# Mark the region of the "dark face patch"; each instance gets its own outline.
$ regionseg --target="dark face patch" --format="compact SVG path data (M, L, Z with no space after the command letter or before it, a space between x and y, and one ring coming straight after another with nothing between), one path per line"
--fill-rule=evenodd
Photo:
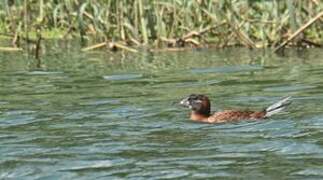
M203 95L191 94L190 96L182 100L180 103L182 105L189 108L196 113L201 115L208 116L210 115L210 102L207 96Z

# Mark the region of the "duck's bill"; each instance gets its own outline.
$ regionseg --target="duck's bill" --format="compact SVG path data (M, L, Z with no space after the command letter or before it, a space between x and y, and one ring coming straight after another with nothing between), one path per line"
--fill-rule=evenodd
M181 100L179 104L182 106L186 107L190 107L190 102L189 104L188 98L185 98Z

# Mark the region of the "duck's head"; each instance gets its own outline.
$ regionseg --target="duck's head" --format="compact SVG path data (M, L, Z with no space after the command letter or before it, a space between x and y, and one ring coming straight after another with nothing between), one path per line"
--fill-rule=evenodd
M198 94L191 94L191 95L185 98L180 101L180 105L187 107L192 110L192 114L199 115L206 117L210 116L211 108L211 104L208 97L204 95Z

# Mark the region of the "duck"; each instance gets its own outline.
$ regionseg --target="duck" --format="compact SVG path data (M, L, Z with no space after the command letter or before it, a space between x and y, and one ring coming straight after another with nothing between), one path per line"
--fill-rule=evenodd
M190 115L190 119L197 122L210 123L223 123L235 121L246 120L258 120L265 119L271 116L283 111L287 106L291 104L291 97L286 97L264 109L260 111L244 110L227 110L216 112L212 114L211 111L211 104L209 99L206 95L200 94L192 94L187 97L183 98L179 103L180 105L190 109L191 110Z

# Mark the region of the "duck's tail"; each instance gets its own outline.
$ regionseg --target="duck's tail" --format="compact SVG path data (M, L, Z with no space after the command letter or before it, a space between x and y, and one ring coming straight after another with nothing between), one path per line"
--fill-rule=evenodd
M269 117L280 112L284 110L285 108L286 107L291 104L292 100L291 102L291 97L289 97L291 96L287 97L273 104L264 110L266 111L265 117Z

